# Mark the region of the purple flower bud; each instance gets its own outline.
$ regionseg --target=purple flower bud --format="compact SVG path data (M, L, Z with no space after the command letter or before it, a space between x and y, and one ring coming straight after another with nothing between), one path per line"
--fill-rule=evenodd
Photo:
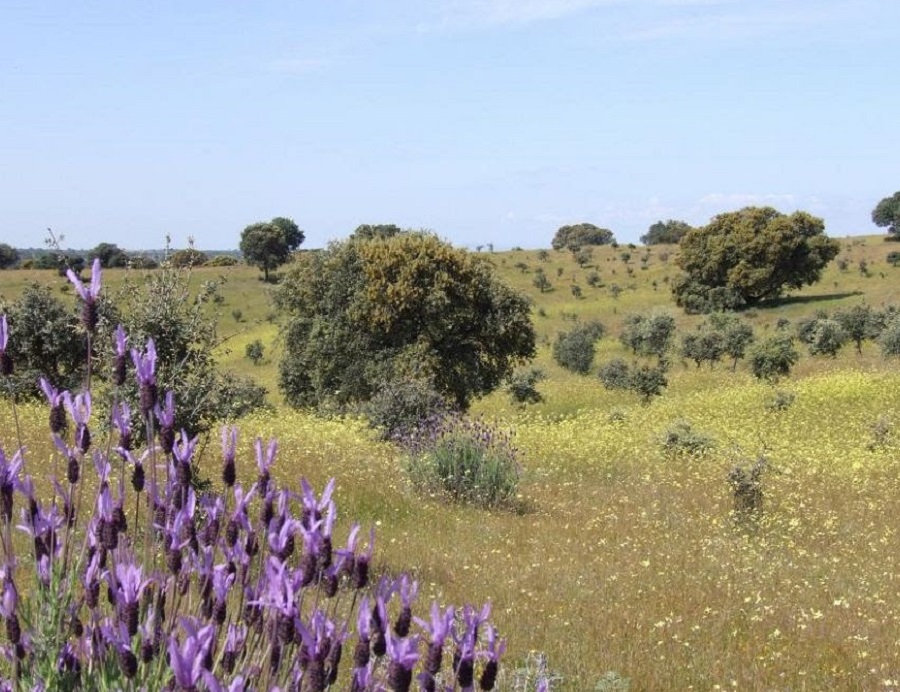
M0 376L9 377L13 372L13 361L7 350L8 342L8 327L6 314L0 314Z

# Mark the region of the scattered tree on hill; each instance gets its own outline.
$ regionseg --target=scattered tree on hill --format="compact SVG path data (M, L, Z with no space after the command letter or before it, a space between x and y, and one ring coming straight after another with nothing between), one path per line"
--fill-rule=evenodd
M824 355L832 357L836 357L839 351L848 340L848 335L837 320L826 318L816 319L808 344L810 355Z
M402 232L401 228L393 224L361 224L353 232L352 237L364 240L378 238L389 238Z
M666 354L670 347L675 333L675 320L671 315L661 312L655 312L648 314L632 314L625 317L623 330L620 336L621 343L632 351L635 355L644 356L654 356L661 361L665 359Z
M533 285L543 293L553 287L552 285L543 269L539 268L534 272Z
M595 354L595 342L602 337L605 329L599 321L594 320L589 322L576 324L570 331L559 333L553 347L553 356L557 363L568 370L581 374L587 374L592 367Z
M658 221L650 226L647 232L640 237L640 242L646 245L665 244L678 244L683 236L694 227L682 221L670 219L664 222Z
M879 227L886 227L889 235L893 240L900 240L900 190L891 196L883 199L878 203L872 212L872 220L875 225Z
M19 261L20 257L18 251L13 247L5 243L0 243L0 269L6 269L15 266Z
M609 229L601 228L589 223L578 223L580 224L562 226L557 231L552 241L553 250L576 250L586 246L593 246L609 244L614 241L613 233Z
M692 313L737 308L780 296L788 289L796 289L819 280L822 270L840 251L840 243L824 235L824 221L803 212L785 215L770 207L748 207L742 210L718 215L705 227L693 229L682 238L677 262L684 273L672 283L677 304Z
M654 367L647 364L636 364L629 366L624 360L616 358L606 363L600 368L599 378L603 386L608 389L618 389L631 391L639 395L643 403L649 403L654 396L659 396L667 386L666 367L665 363L657 363Z
M693 360L699 369L704 362L709 363L711 367L721 359L725 351L724 337L721 332L707 327L702 327L696 331L683 335L681 343L681 354L684 358Z
M793 338L788 332L781 332L753 345L750 349L748 357L752 373L759 379L765 380L773 383L783 377L789 375L792 368L799 358L799 354L794 347Z
M732 358L732 371L736 370L738 361L744 358L748 347L755 339L753 328L747 321L729 313L713 313L709 317L707 322L710 328L722 334L724 354Z
M472 399L495 390L512 372L515 366L534 357L535 339L528 300L497 280L489 261L439 240L436 236L422 232L404 232L388 238L352 239L330 245L325 251L300 255L291 266L275 294L276 304L286 317L282 329L285 356L280 364L280 384L288 403L297 406L346 406L370 400L386 383L404 379L423 380L455 406L465 409Z
M900 356L900 315L894 313L892 317L887 322L879 337L878 342L881 348L883 356L888 357L893 357Z
M847 308L843 308L836 311L833 318L839 323L850 340L854 342L858 354L862 354L862 342L867 339L876 339L883 327L878 314L867 304L858 304Z
M128 265L129 257L126 252L113 243L104 242L99 244L88 253L88 259L92 261L95 257L99 259L103 268L124 267Z
M269 272L284 264L290 259L292 252L298 248L305 238L304 234L293 220L283 217L277 217L268 222L262 222L249 225L242 232L239 248L248 264L259 267L263 272L265 281L269 282Z

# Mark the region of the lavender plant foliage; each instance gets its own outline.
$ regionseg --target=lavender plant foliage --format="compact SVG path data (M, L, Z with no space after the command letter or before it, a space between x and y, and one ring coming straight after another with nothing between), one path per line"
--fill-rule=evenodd
M514 507L517 503L517 495L520 470L517 451L509 434L495 429L482 420L455 415L433 417L400 441L408 456L408 470L415 486L425 494L443 496L455 501L465 502L487 507Z
M140 409L146 434L133 434L113 381L108 426L92 419L91 391L72 393L44 387L52 411L53 476L37 479L29 475L29 454L23 446L8 455L0 449L0 536L4 553L0 568L0 689L240 691L349 689L407 691L416 680L422 690L493 690L504 643L488 620L489 608L431 605L428 621L413 615L418 588L408 576L369 578L375 532L360 540L360 526L354 523L342 548L333 548L337 512L333 479L320 494L304 479L300 489L278 487L271 473L278 445L256 442L255 467L259 481L242 488L236 429L223 430L223 490L198 497L189 478L196 440L182 431L165 441L178 401L168 392L156 392L153 342L131 354L142 397ZM472 423L466 430L469 441L483 449L505 448L488 429ZM80 293L85 301L95 301L100 287L93 282ZM92 440L92 430L108 430L113 439ZM125 352L125 334L119 331L119 360ZM60 424L60 401L71 420ZM150 444L132 449L136 439L149 439Z

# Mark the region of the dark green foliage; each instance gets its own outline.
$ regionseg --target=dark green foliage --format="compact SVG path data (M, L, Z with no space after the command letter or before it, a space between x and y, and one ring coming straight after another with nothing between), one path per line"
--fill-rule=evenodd
M839 242L824 235L824 221L802 211L786 216L769 207L749 207L742 210L718 215L707 226L691 230L682 238L677 262L685 274L672 284L676 302L690 311L703 311L752 305L762 300L778 297L786 291L819 281L823 268L839 253Z
M699 456L712 449L715 445L714 439L707 435L694 429L688 420L677 420L667 430L662 443L663 450L671 456Z
M659 396L667 386L666 367L664 363L659 363L655 366L644 364L630 366L621 359L614 359L602 365L599 371L599 378L603 386L608 389L620 389L634 392L640 396L643 403L648 403L655 396Z
M421 492L428 495L442 495L454 501L469 503L484 507L511 506L515 504L519 478L519 465L509 437L493 429L482 421L475 421L449 416L431 430L423 430L409 446L408 470L414 486Z
M246 344L245 350L245 355L255 366L260 364L264 357L265 347L260 339L256 339L248 344Z
M694 361L698 368L705 362L711 366L720 360L725 352L724 335L720 332L715 330L702 328L696 331L683 335L681 345L681 355L685 358Z
M587 274L585 281L588 285L592 287L597 287L601 282L601 276L597 271L592 271Z
M872 221L876 226L886 228L889 235L896 239L900 239L900 190L891 196L883 199L877 204L872 213Z
M900 251L892 251L887 254L886 259L887 263L894 267L900 267Z
M892 318L887 322L879 337L878 342L881 348L882 354L887 357L900 356L900 316L894 314Z
M141 275L127 277L121 288L111 295L110 301L118 308L118 317L129 336L129 345L143 349L148 338L154 338L157 354L157 379L160 392L173 390L178 411L175 429L183 428L191 435L208 433L217 420L236 417L264 405L266 390L251 380L221 373L217 370L214 356L215 350L220 343L217 333L218 314L210 314L208 306L219 292L218 282L204 282L196 292L191 288L189 270L164 265L161 269ZM124 393L129 400L133 411L138 411L137 392L132 379L128 378ZM107 345L106 363L112 362L111 345ZM115 323L110 319L109 333Z
M246 262L263 270L265 281L269 281L269 272L274 269L286 263L290 258L292 252L298 248L305 238L304 234L293 220L282 217L277 217L268 222L262 222L249 225L242 231L239 248Z
M570 289L573 296L576 300L580 300L583 296L583 292L581 288L578 284L572 284Z
M221 254L213 257L207 262L205 266L212 267L227 267L236 266L239 262L235 257L225 254Z
M593 260L593 249L590 247L584 247L574 252L574 258L578 265L583 268L591 264Z
M849 338L846 332L838 321L825 318L816 321L809 343L809 352L813 355L826 355L835 358L837 354Z
M74 389L81 385L86 358L86 340L80 332L80 321L77 311L61 302L48 287L34 284L26 287L19 299L2 307L0 311L7 314L9 330L8 352L13 361L14 369L10 382L12 388L20 397L41 397L39 380L42 375L57 388Z
M48 252L37 255L34 259L32 266L36 269L49 269L56 270L59 276L65 276L67 270L71 268L76 274L80 274L87 264L84 257L63 252L59 253L52 253Z
M545 262L549 260L549 253L546 249L542 249L538 251L537 255L538 259L542 262Z
M401 233L390 238L350 239L315 253L303 253L293 262L275 296L277 305L286 317L282 329L286 353L280 365L280 383L289 404L296 406L346 406L368 400L388 381L410 377L430 381L436 390L460 409L465 409L472 399L495 390L517 366L533 357L536 342L527 299L496 280L490 261L444 243L430 233Z
M841 326L849 339L856 344L856 353L862 353L862 342L868 339L876 339L884 326L878 313L865 303L861 303L847 308L842 308L834 313L834 318Z
M542 268L538 268L534 274L533 285L543 293L553 287Z
M728 313L712 313L706 323L709 327L722 335L723 353L732 359L732 370L736 370L737 362L744 357L748 346L753 342L755 337L752 325L745 320Z
M576 250L586 246L593 246L609 244L614 241L613 233L609 229L601 228L589 223L581 223L579 224L562 226L557 231L552 241L552 247L556 250Z
M173 267L180 268L199 266L204 266L209 259L206 254L194 248L188 248L173 252L169 257L169 262Z
M13 247L5 243L0 243L0 269L5 269L13 267L19 262L20 257L18 251Z
M363 410L371 426L378 430L382 440L397 440L413 435L425 424L444 417L451 409L447 400L436 391L432 384L423 379L407 378L400 378L385 382L364 406Z
M658 221L649 227L648 232L640 237L640 242L646 245L663 244L678 244L683 236L693 228L683 221L673 220L664 221Z
M632 314L625 317L623 330L620 336L621 343L632 351L635 355L644 356L654 356L663 361L671 345L675 332L675 321L673 316L662 312L655 312L648 314Z
M103 268L117 268L126 267L129 262L129 257L126 252L113 243L102 242L88 252L88 260L92 261L95 257L99 259Z
M353 232L352 237L362 240L370 240L375 238L379 238L383 239L391 237L402 232L401 228L393 224L361 224Z
M567 369L580 374L587 374L592 366L595 353L595 343L603 334L605 330L602 324L596 320L586 323L578 324L569 331L558 335L553 347L553 356L557 363Z
M511 399L514 403L519 404L539 403L544 400L543 395L538 391L537 386L539 382L545 380L546 376L542 370L535 368L529 368L527 369L518 369L509 377L505 388Z
M750 350L748 357L752 373L758 378L773 382L788 375L799 358L799 354L794 347L793 338L789 333L781 332L753 345Z

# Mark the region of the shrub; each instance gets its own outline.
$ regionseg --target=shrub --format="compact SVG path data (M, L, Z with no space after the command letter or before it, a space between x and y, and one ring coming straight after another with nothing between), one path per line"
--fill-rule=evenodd
M894 267L900 267L900 251L892 251L887 254L886 259L887 263Z
M415 435L419 428L434 420L443 418L451 408L449 403L428 381L415 378L387 379L366 404L363 410L371 426L378 431L382 440L399 440Z
M173 267L180 268L184 268L205 265L209 259L206 254L194 248L190 247L189 248L180 250L173 252L169 258L169 262Z
M237 259L230 255L221 254L215 256L205 263L205 266L212 267L228 267L235 266L239 263Z
M547 378L543 371L537 368L517 369L510 377L506 386L506 390L513 402L519 404L540 403L544 398L541 393L537 390L537 383Z
M741 523L756 520L762 514L763 502L762 476L767 467L767 460L763 457L759 457L751 466L736 466L729 472L728 481L732 488L735 518Z
M405 442L408 458L408 470L414 486L423 493L441 495L455 501L473 504L484 507L512 506L516 498L520 471L516 453L508 436L501 434L482 421L450 416L437 421L431 426L423 428Z
M602 335L604 331L603 325L597 321L592 321L584 324L577 324L572 330L559 334L553 348L553 355L556 362L566 369L581 374L587 374L592 366L595 353L595 343Z
M779 390L774 393L774 395L765 405L766 409L773 412L783 411L786 410L792 406L797 395L793 392L785 390Z
M838 321L831 319L821 319L816 321L815 327L812 333L809 345L809 352L813 355L826 355L834 358L849 338L847 333Z
M620 358L616 358L604 364L599 371L599 378L603 386L608 389L628 389L630 379L630 369L626 362Z
M799 358L799 354L793 346L793 338L788 334L782 332L756 344L750 349L749 360L752 373L759 379L774 382L788 375Z
M243 313L241 309L237 308L232 309L231 313L234 320L239 323L243 321Z
M900 356L900 316L894 315L887 323L882 332L878 340L882 353L885 357Z
M624 327L620 337L621 343L632 351L635 355L644 356L656 356L659 360L663 360L671 345L675 332L675 321L673 316L662 312L655 312L648 314L636 314L628 315L624 321Z
M264 358L265 347L260 339L255 339L255 340L247 344L245 348L245 356L252 362L254 366L258 366Z
M680 455L698 456L708 451L714 447L714 440L709 436L693 429L692 425L687 420L680 420L675 422L669 427L662 442L662 448L668 454L673 456Z

